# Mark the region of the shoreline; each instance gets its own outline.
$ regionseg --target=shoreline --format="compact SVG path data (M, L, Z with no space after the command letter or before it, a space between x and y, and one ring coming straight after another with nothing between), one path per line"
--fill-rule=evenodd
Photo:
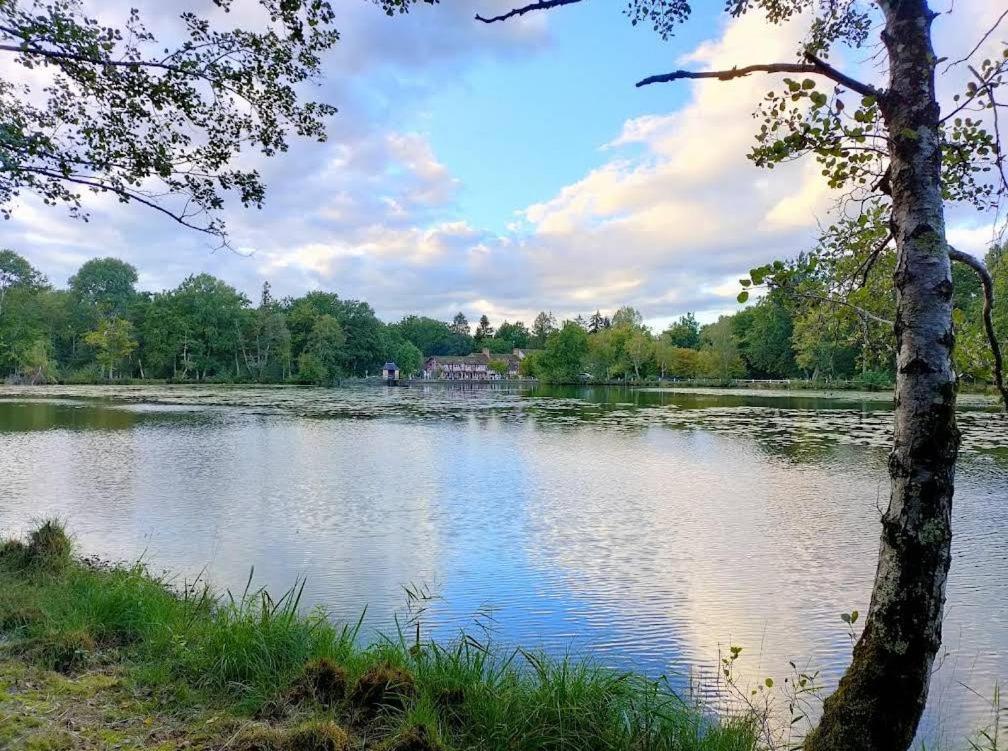
M322 611L300 612L302 584L275 598L264 591L247 591L237 598L216 595L198 581L178 588L140 566L98 564L77 558L60 523L49 520L24 539L0 543L0 746L11 751L186 748L243 751L450 751L617 750L692 751L755 751L760 718L751 712L719 717L658 681L566 659L556 660L520 649L501 655L469 633L450 645L427 642L400 628L396 637L361 645L356 624L334 625Z

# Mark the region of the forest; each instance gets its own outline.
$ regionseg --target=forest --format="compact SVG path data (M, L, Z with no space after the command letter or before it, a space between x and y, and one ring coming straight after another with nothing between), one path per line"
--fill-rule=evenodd
M405 375L418 374L425 356L526 350L521 374L547 382L640 382L660 379L804 379L818 381L854 380L867 386L891 384L895 357L891 322L895 305L890 270L880 264L857 291L840 299L834 289L844 276L837 264L822 261L828 254L813 255L751 271L741 282L740 302L748 302L753 283L766 289L758 300L703 326L688 312L659 333L649 329L640 310L627 305L606 316L600 311L561 321L545 310L531 322L505 321L494 327L485 314L473 326L461 311L449 322L412 314L395 323L382 322L367 302L345 299L332 292L313 291L299 297L275 298L267 281L257 302L224 281L206 274L192 275L174 289L154 293L138 290L138 269L113 257L86 261L62 289L53 288L43 273L11 249L0 252L0 376L13 383L85 383L140 379L182 382L235 382L325 384L376 374L386 360L394 360ZM957 373L964 382L989 383L993 360L982 325L983 292L972 270L954 267ZM998 299L1008 298L1008 254L997 246L986 255ZM1008 340L1008 311L996 306L993 323L1000 341Z

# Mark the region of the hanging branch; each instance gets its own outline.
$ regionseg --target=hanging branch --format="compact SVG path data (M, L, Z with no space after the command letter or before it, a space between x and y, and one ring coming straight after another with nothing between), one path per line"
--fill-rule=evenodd
M1008 392L1003 377L1003 358L992 320L993 296L993 280L988 270L982 261L970 254L959 251L950 246L948 251L950 259L969 266L976 273L980 280L984 291L984 301L983 314L984 326L994 359L994 379L1003 401L1005 409L1008 412Z

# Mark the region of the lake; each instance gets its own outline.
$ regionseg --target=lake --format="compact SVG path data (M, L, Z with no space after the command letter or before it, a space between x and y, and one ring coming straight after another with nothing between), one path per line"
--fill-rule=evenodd
M0 387L0 531L21 532L42 515L63 517L85 553L135 560L191 578L204 571L216 587L242 591L254 566L253 582L279 591L306 577L305 603L323 605L339 620L355 621L366 608L365 630L394 634L396 619L427 637L450 639L463 630L501 646L522 645L556 654L589 654L607 666L669 676L674 685L715 695L718 659L732 644L744 647L737 668L747 681L790 676L790 661L821 673L825 685L833 686L850 657L851 637L839 614L867 608L876 561L880 510L887 502L886 460L891 416L889 395L695 390L381 388L312 388L174 387ZM1008 671L1008 420L989 399L963 396L960 413L963 442L955 499L953 552L943 644L921 737L958 741L991 719L985 700Z

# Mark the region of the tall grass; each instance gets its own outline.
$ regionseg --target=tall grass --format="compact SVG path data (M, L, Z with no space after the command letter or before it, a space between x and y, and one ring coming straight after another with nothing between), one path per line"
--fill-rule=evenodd
M300 603L304 583L275 599L262 590L217 596L201 583L173 586L140 566L101 567L70 559L68 547L63 565L28 565L32 536L27 544L8 543L0 549L0 629L7 637L7 648L55 668L72 672L103 661L121 664L136 681L152 689L173 705L213 707L248 716L282 718L309 702L324 723L335 719L351 730L367 727L367 747L569 751L751 751L756 745L754 720L747 716L716 718L678 696L667 685L632 674L616 674L583 661L555 660L520 650L503 654L467 635L453 644L411 643L401 632L370 645L361 644L358 624L334 625L320 609L304 613ZM68 540L57 522L46 533ZM261 738L249 747L269 747Z

